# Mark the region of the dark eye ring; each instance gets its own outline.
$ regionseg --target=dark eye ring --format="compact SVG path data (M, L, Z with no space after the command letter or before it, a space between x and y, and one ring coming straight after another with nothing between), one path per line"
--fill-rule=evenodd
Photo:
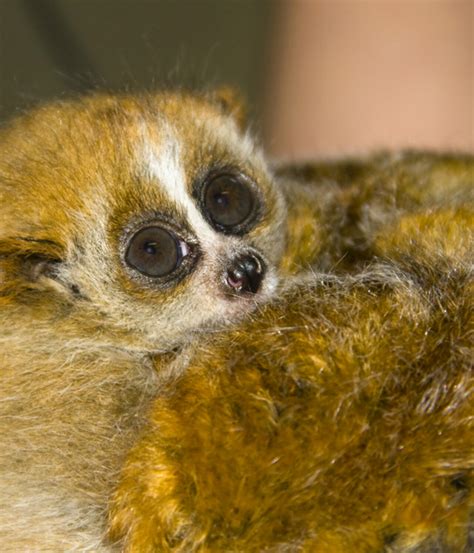
M257 210L257 198L255 192L250 185L243 177L228 173L224 173L212 177L204 186L201 195L201 204L204 214L216 229L228 233L233 233L237 234L241 233L244 227L254 220Z
M181 240L174 234L168 230L159 226L151 226L138 230L130 239L125 254L125 260L129 266L150 277L163 277L169 275L179 268L182 260L189 252L186 243Z

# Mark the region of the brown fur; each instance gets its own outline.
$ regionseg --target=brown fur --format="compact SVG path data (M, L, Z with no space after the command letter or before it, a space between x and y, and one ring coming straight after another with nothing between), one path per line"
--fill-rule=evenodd
M434 154L418 152L408 152L395 154L381 154L365 159L353 159L296 166L286 165L276 168L277 177L283 184L289 207L288 225L289 239L284 264L291 272L306 270L309 263L314 270L341 273L357 271L380 253L379 236L384 233L394 237L399 234L394 230L401 217L413 213L435 213L439 210L457 209L465 204L472 205L474 190L473 160L470 154ZM418 240L423 239L422 228L415 228L411 238Z
M128 457L111 511L111 539L124 538L125 551L145 553L155 551L201 551L212 552L307 551L313 553L449 552L469 553L474 546L474 517L473 292L473 247L474 219L472 199L474 160L468 156L437 156L411 154L396 157L384 156L360 164L356 175L345 163L313 167L311 188L295 189L290 218L292 263L304 264L314 255L313 267L334 266L339 274L317 273L304 280L287 281L290 289L241 328L198 345L187 372L155 401L145 433ZM298 202L300 191L320 200L310 204Z
M468 542L473 438L470 406L472 329L472 236L472 156L413 154L276 169L274 177L251 139L243 131L243 112L228 90L204 97L177 93L135 96L98 95L42 107L13 122L0 132L0 436L0 543L2 551L107 551L123 548L133 551L292 551L378 551L429 551L432 544L462 552ZM245 237L210 238L207 251L181 203L146 169L152 156L163 156L164 172L176 162L175 140L179 147L188 197L194 181L215 166L237 166L257 183L265 203L259 224ZM174 287L153 286L132 274L121 261L124 233L142 216L163 213L203 246L202 266ZM221 296L216 283L230 253L250 245L261 253L284 290L272 306L263 307L275 291L237 302ZM253 310L255 317L227 334L222 329L247 318ZM110 506L111 540L104 539Z
M0 133L0 436L0 550L5 551L32 550L36 551L103 550L111 548L101 542L105 530L107 502L127 450L133 444L150 400L157 392L160 381L182 369L183 361L173 359L173 348L184 348L197 334L210 332L243 318L273 293L264 289L269 278L277 281L277 270L284 244L285 205L258 150L217 100L177 93L131 96L99 95L48 105L15 120ZM245 237L203 236L188 218L185 205L165 184L182 179L186 197L191 198L193 183L213 168L235 166L255 182L263 199L261 220ZM135 273L123 262L124 234L139 221L165 216L201 250L195 270L174 286L165 286ZM267 277L260 292L251 298L234 298L221 292L221 277L232 255L250 246L259 252L267 264ZM150 355L157 354L170 361L160 374L155 373Z

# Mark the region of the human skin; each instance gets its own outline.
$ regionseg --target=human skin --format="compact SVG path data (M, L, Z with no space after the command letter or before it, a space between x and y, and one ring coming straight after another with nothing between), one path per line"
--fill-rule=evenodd
M474 151L474 97L473 93L474 5L471 0L412 0L408 1L338 0L292 0L282 2L276 21L265 97L264 134L267 147L273 156L297 159L351 153L363 153L374 149L410 147Z

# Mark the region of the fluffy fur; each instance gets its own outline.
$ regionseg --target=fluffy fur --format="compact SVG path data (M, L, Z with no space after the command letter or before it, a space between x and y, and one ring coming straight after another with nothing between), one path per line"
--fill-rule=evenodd
M126 552L187 551L219 552L306 551L313 553L422 553L441 552L470 553L474 547L474 499L473 310L473 244L474 218L472 200L474 161L469 157L412 155L382 156L368 162L331 164L307 168L312 187L298 191L293 183L295 209L304 215L293 222L292 262L303 264L311 251L316 267L335 267L338 273L315 273L305 279L287 280L288 290L239 329L199 344L185 374L155 401L144 435L128 456L111 510L111 539L121 540ZM321 201L301 204L296 194L305 192ZM302 172L284 169L285 175Z
M272 551L424 551L435 547L468 552L473 435L470 406L472 339L472 195L473 157L412 154L271 170L242 127L243 113L228 90L206 97L174 93L122 97L102 95L46 106L15 121L0 133L0 436L0 542L2 551ZM164 215L202 249L202 264L175 287L158 286L132 274L122 261L125 234L141 219ZM191 201L193 183L211 169L237 166L257 184L266 206L258 225L246 236L224 236L211 232ZM224 297L217 286L229 258L248 246L258 250L270 268L261 291L252 299Z
M74 101L46 105L16 120L0 132L0 437L0 550L5 551L100 551L111 547L103 544L108 499L128 449L134 443L148 404L167 375L179 371L183 363L174 354L203 333L209 333L242 319L275 292L285 237L285 205L259 150L236 122L227 92L209 97L177 93L138 96L95 95ZM221 167L235 167L255 183L261 197L261 220L244 236L226 236L215 231L204 219L193 196L193 184ZM123 260L127 234L140 223L158 220L170 225L199 253L193 271L178 282L164 283L134 272ZM236 296L223 291L223 277L232 257L249 248L258 252L268 267L261 287L256 294ZM154 370L153 353L169 361L159 374Z
M319 283L298 287L247 326L202 348L185 375L154 403L148 430L128 457L112 511L112 538L125 534L126 551L224 551L393 552L472 551L472 487L474 463L472 417L472 292L469 288L469 270L460 262L454 275L447 267L416 264L411 260L409 267L379 266L359 276L342 280L321 278ZM432 285L440 276L444 282Z

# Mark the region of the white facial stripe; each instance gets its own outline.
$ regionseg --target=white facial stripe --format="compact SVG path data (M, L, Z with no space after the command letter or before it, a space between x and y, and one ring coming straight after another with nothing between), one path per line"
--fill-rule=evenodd
M186 183L186 177L182 162L180 145L170 129L166 127L159 145L155 145L148 135L145 139L145 165L148 176L157 181L165 190L170 199L185 211L188 221L203 244L215 245L221 238L205 220L190 195Z

